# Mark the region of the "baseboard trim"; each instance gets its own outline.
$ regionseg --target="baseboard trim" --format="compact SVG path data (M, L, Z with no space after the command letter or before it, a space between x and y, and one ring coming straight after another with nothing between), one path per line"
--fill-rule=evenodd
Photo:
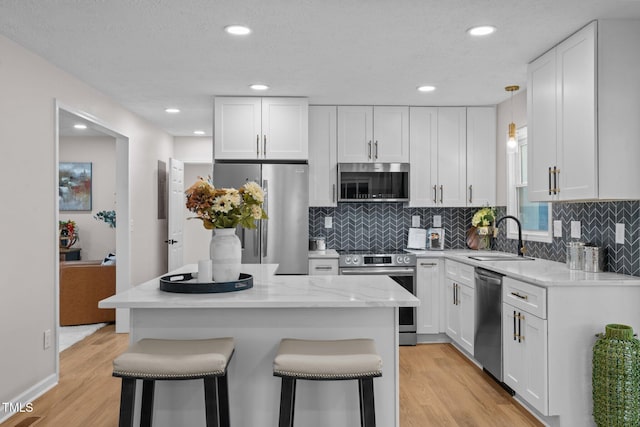
M16 397L9 401L15 405L19 403L23 407L32 402L58 384L58 376L54 373L44 379ZM5 407L9 407L9 405L0 405L0 423L2 423L17 413L17 411L13 410L6 411Z

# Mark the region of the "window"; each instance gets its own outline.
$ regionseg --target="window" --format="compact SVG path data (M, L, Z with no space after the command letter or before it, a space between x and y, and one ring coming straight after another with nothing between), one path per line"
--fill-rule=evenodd
M507 152L507 176L508 192L507 213L516 217L520 220L522 227L523 240L546 242L551 242L552 203L530 202L528 198L527 177L527 155L528 151L527 140L527 128L523 127L517 130L517 146L514 152ZM507 237L517 239L517 225L512 221L508 221Z

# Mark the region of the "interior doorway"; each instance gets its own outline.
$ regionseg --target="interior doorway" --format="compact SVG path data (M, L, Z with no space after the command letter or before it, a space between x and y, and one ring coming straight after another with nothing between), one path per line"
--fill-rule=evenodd
M97 210L116 211L117 224L115 231L115 250L117 262L116 277L116 292L122 292L130 287L130 226L129 181L129 138L112 129L98 118L76 109L62 104L56 100L55 117L56 126L55 133L55 190L59 194L60 139L65 137L76 124L85 126L89 134L109 138L113 138L115 147L115 191L113 197L113 210L108 206L103 207L96 206ZM55 255L56 259L55 296L55 308L54 312L56 328L56 334L55 341L57 350L59 351L60 286L59 279L60 274L59 270L60 250L58 244ZM116 313L116 332L128 332L129 322L128 310L120 309ZM60 219L60 198L55 196L55 222L53 226L57 229ZM59 376L59 352L56 352L56 371ZM101 249L95 249L99 251L89 256L94 258Z

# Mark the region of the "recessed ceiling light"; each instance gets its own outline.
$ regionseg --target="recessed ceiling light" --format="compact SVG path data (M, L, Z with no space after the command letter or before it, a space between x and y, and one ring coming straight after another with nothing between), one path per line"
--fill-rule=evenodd
M473 27L467 30L467 33L473 36L483 36L491 34L495 32L496 31L496 27L489 25L483 25L479 26Z
M251 29L245 26L239 25L229 25L224 28L227 33L234 35L247 35L251 33Z
M180 109L176 108L167 108L166 107L165 112L173 114L181 112L180 111Z
M260 91L269 89L269 86L268 86L264 84L253 84L249 86L251 87L250 88L254 90Z
M87 126L84 124L75 124L74 127L76 129L87 129Z
M196 135L205 135L205 131L200 130L196 130L192 132Z
M431 92L435 90L437 88L434 86L428 85L424 85L422 86L418 86L417 89L418 91L423 92Z

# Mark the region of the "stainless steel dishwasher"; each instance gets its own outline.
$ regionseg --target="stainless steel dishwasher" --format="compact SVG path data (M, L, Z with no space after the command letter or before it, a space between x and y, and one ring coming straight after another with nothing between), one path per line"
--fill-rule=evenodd
M501 320L502 306L502 281L503 275L480 268L475 268L475 325L474 358L482 365L484 370L493 376L502 386L503 378L502 337L502 324Z

